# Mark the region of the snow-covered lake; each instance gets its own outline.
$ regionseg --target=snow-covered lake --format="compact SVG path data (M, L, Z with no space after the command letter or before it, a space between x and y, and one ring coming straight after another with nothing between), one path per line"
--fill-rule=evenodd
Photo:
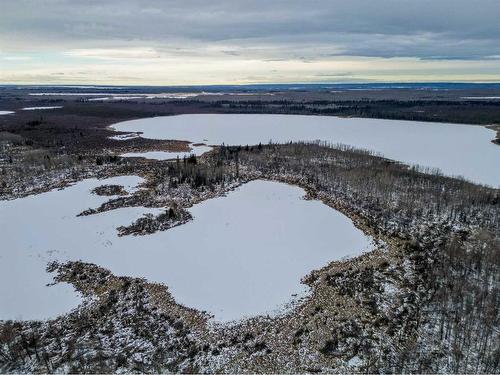
M40 106L36 107L26 107L21 109L25 111L43 110L46 110L59 109L64 107L62 106Z
M304 191L297 187L269 181L253 181L222 197L200 203L189 209L195 219L184 225L146 236L117 236L116 227L129 224L146 212L159 213L157 209L125 208L90 216L76 217L79 212L90 207L96 207L107 199L90 193L94 187L108 183L124 184L128 190L140 182L140 177L128 176L99 181L94 179L85 180L65 189L0 203L0 237L2 241L0 253L0 319L41 319L53 317L68 311L79 303L79 297L69 285L44 286L53 280L44 268L50 260L83 260L109 269L115 274L146 278L151 281L165 283L178 302L214 314L217 321L226 321L270 312L291 300L293 294L302 295L306 290L299 280L313 269L319 268L331 261L358 254L371 248L370 238L357 229L348 218L318 201L303 200Z
M143 157L147 159L165 160L174 159L178 157L181 159L185 157L189 157L190 155L194 155L199 156L206 152L210 151L212 148L208 146L195 146L191 145L191 150L188 152L171 152L161 151L139 152L132 152L119 155L125 157Z
M184 93L135 93L131 94L123 93L95 92L91 93L65 92L39 92L35 93L30 93L31 96L79 96L98 97L87 99L90 101L98 101L121 100L146 99L185 99L205 95L211 95L214 93L207 93L203 92L197 93L192 93L188 92Z
M276 115L258 114L198 114L160 117L127 121L112 125L118 131L143 132L142 137L160 139L182 140L210 145L240 145L276 142L324 140L333 143L341 143L378 152L389 158L410 164L414 164L441 169L444 174L452 176L461 176L478 183L486 184L496 187L500 186L500 147L491 142L495 135L493 131L481 126L377 119L344 118L324 116Z
M462 97L462 99L473 100L500 100L500 96L478 96L474 97Z

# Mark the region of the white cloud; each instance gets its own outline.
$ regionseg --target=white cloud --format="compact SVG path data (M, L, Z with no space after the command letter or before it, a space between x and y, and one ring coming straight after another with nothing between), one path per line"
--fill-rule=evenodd
M83 57L101 59L109 60L138 59L151 59L160 58L162 55L153 48L129 47L131 48L97 48L75 49L64 52L65 55L75 57Z
M103 65L97 61L76 66L54 66L34 66L29 69L19 70L15 68L0 70L0 83L59 83L173 85L208 84L234 84L257 83L369 81L377 80L390 81L434 81L442 79L464 81L483 81L494 80L497 66L495 61L448 61L434 60L422 61L412 58L363 58L339 57L307 62L299 60L279 60L273 61L251 60L235 58L230 60L221 58L204 59L200 58L187 60L181 57L171 59L135 60L132 65L129 60L114 60Z

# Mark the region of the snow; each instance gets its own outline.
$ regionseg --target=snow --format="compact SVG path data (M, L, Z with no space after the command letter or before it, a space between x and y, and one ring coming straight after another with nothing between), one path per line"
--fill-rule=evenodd
M28 95L35 96L104 96L100 98L92 98L87 100L92 101L122 100L142 99L185 99L202 95L212 95L212 93L201 92L199 93L135 93L131 94L121 93L96 92L90 93L65 92L42 92L38 93L31 93Z
M236 93L214 92L195 92L173 93L131 93L133 94L121 93L95 92L91 93L65 92L39 92L37 93L30 93L31 96L102 96L100 97L86 99L89 101L99 101L122 100L151 99L187 99L199 96L204 96L208 95L213 96L220 96L224 95L237 96L271 96L275 94L271 93Z
M143 137L158 139L173 139L204 143L210 145L240 145L264 143L271 141L280 143L301 140L308 141L321 140L333 143L341 143L382 153L386 157L406 163L441 169L444 174L452 176L462 176L470 180L495 187L500 186L500 174L497 169L500 164L500 148L491 142L495 133L491 130L481 126L394 120L351 118L320 116L243 114L197 114L160 117L127 121L112 125L115 130L143 132Z
M51 286L45 286L53 281L52 276L45 271L48 262L55 260L77 259L81 256L76 251L76 248L83 252L91 250L91 241L96 241L101 237L103 245L106 240L96 232L93 237L86 238L85 231L98 230L96 225L93 229L80 225L75 215L85 208L101 204L109 198L90 194L90 189L106 183L106 181L87 180L64 190L54 190L47 193L9 201L0 201L0 236L2 243L0 250L0 319L43 319L55 317L72 309L80 303L80 298L70 285L62 283ZM142 181L138 176L109 179L114 183L125 185L129 189ZM106 228L110 231L114 228Z
M500 100L500 96L478 96L474 97L462 97L462 99L473 100Z
M116 228L121 225L127 225L147 212L158 214L160 209L124 208L95 215L76 217L79 212L90 207L96 207L108 198L90 194L91 189L102 184L137 184L141 178L130 176L103 180L89 179L67 188L14 200L0 202L0 235L2 239L0 254L0 319L45 319L65 312L78 305L79 297L68 285L44 286L52 280L44 269L49 260L82 260L110 269L114 274L146 278L151 281L166 284L176 300L182 304L212 313L217 321L225 321L272 312L278 307L290 301L293 294L303 295L307 288L299 280L313 269L319 268L331 261L358 254L371 248L371 240L355 227L348 218L318 201L303 200L304 191L300 188L276 182L254 181L244 185L226 196L209 200L193 206L190 211L194 217L193 221L169 230L145 236L117 236Z
M64 107L62 106L41 106L37 107L26 107L21 109L25 111L38 110L42 110L59 109Z
M354 367L359 366L364 362L357 356L354 356L347 362L348 366Z
M126 100L141 99L145 97L139 96L113 96L111 97L107 97L91 98L87 100L90 101L99 101L118 100Z
M16 112L10 111L0 111L0 115L4 115L13 114Z
M129 133L125 134L122 134L109 137L107 138L114 140L120 140L118 141L132 139L141 137L139 136L141 135L134 133Z
M206 152L210 151L213 148L206 146L191 146L191 151L187 152L171 152L159 151L141 152L137 152L125 153L118 156L125 157L143 157L147 159L166 160L179 158L182 159L191 155L199 156Z
M97 101L120 100L148 99L185 99L202 95L207 95L207 93L163 93L155 94L142 93L138 94L109 94L109 96L100 98L92 98L87 100L92 101Z

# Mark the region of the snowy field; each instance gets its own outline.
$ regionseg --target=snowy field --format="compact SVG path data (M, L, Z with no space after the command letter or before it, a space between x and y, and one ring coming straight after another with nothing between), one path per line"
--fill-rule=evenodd
M462 176L472 181L496 187L500 186L500 147L490 142L494 137L494 132L481 126L376 119L346 118L323 116L231 114L198 114L161 117L133 120L115 124L113 128L120 131L143 132L143 137L159 139L182 140L210 145L240 145L276 142L324 140L333 143L341 143L378 152L389 158L407 163L440 169L444 174L452 176Z
M191 146L191 151L187 152L169 152L161 151L139 152L134 152L122 154L119 156L126 157L143 157L147 159L166 160L179 158L182 159L191 155L199 156L206 152L210 151L213 148L206 146Z
M62 106L41 106L37 107L26 107L21 109L25 111L41 110L44 110L59 109L64 107Z
M128 176L104 180L88 179L67 188L9 201L0 201L0 234L2 241L0 253L0 319L39 319L50 318L68 311L79 303L79 297L69 285L45 286L53 280L45 270L48 261L82 260L107 268L117 275L144 277L151 281L165 283L178 302L214 314L217 321L227 321L269 312L290 301L294 294L303 295L305 288L300 282L301 277L333 260L359 254L371 248L371 239L357 229L348 218L318 201L303 201L304 191L300 188L280 183L265 181L253 181L222 197L200 203L189 209L195 219L184 225L150 235L117 237L116 227L127 225L147 212L160 213L159 209L125 208L90 216L76 217L83 209L96 207L109 198L90 194L91 189L104 184L123 184L128 191L142 180L138 177Z

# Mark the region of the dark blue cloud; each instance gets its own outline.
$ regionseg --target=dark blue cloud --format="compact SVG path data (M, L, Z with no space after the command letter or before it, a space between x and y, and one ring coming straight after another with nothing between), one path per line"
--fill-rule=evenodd
M348 55L382 57L415 57L425 59L482 59L500 55L500 0L353 0L296 1L266 0L240 1L196 1L96 0L84 1L62 0L17 0L3 2L0 14L0 49L22 48L35 40L39 46L85 48L91 46L106 46L145 43L162 48L181 45L188 49L198 43L228 43L236 46L235 50L225 49L224 54L233 55L243 54L242 50L252 46L257 58L288 58L295 55L310 59L315 57L314 47L318 46L318 55ZM274 45L281 49L269 57L256 46L271 49Z

